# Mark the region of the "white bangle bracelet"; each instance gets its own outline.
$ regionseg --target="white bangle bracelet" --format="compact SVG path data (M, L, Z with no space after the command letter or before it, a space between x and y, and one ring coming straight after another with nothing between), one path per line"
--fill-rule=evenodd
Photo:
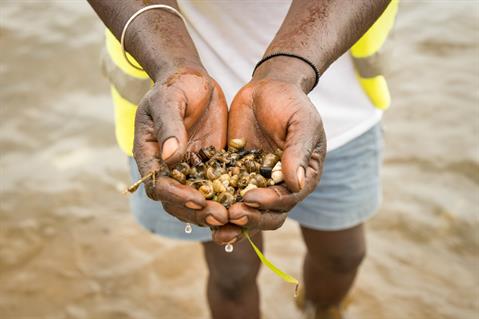
M186 21L184 17L179 11L172 7L167 5L159 4L153 4L155 5L150 5L143 8L134 13L129 19L126 23L122 31L120 42L123 56L128 63L129 64L134 68L138 70L143 71L142 67L138 67L135 65L129 60L125 50L125 45L124 41L126 33L128 27L133 21L138 16L146 11L153 9L160 9L168 11L176 15L182 19L186 26Z

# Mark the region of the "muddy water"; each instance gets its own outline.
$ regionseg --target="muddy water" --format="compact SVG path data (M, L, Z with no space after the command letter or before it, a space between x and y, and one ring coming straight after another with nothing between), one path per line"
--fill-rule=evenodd
M101 48L102 26L84 1L2 1L0 8L0 191L0 317L6 319L59 318L207 318L208 312L203 294L206 272L199 245L154 237L137 226L129 214L127 200L116 191L128 181L125 158L115 145L113 133L112 108L107 86L98 69L98 54ZM351 314L361 318L467 318L477 318L479 310L478 238L479 176L479 3L472 1L411 2L403 1L394 39L390 42L394 55L388 72L395 102L385 116L386 152L383 174L384 202L379 215L369 223L369 257L363 267L352 297ZM280 231L267 233L267 254L287 271L299 277L304 248L296 225L289 221ZM299 318L299 313L292 304L291 288L263 270L260 279L264 318Z

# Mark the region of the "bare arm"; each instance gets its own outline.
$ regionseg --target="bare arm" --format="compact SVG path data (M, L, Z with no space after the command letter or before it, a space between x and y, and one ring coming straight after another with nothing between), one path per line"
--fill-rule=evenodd
M265 55L276 52L291 52L306 58L315 64L322 73L338 58L352 46L369 28L377 19L386 8L390 0L335 0L331 1L323 0L310 1L306 0L294 0L285 19L275 37L267 49ZM310 90L314 81L314 72L303 62L284 57L275 57L261 66L257 71L258 77L270 76L276 79L282 79L289 80L301 85L306 92Z
M193 42L181 18L165 10L153 9L143 13L135 19L129 27L125 39L125 49L132 54L153 80L157 80L160 74L165 74L167 70L185 67L202 68L201 62ZM119 40L123 29L123 28L130 17L141 8L153 4L165 4L178 9L177 1L170 0L87 0L104 23Z
M273 150L277 148L283 149L282 168L284 179L288 187L277 186L249 191L243 198L244 202L235 204L229 209L229 216L233 223L253 230L257 229L266 230L279 228L287 217L286 212L311 193L319 182L326 152L326 138L321 118L316 109L306 95L312 88L315 78L314 70L307 64L295 58L279 56L264 62L256 71L251 81L239 91L232 103L229 115L228 134L230 138L245 136L249 147L267 148ZM294 0L278 32L266 51L266 55L278 52L288 52L304 57L314 63L322 73L361 37L386 8L389 0L314 0Z
M153 9L143 13L130 24L125 39L125 48L138 61L155 83L139 104L136 112L133 154L137 164L140 174L144 176L160 170L162 164L160 158L171 166L183 158L186 151L197 151L202 147L213 145L218 148L223 148L226 143L227 113L226 101L220 87L207 73L203 67L193 43L181 18L165 10ZM204 226L219 226L228 223L227 210L217 202L206 201L201 193L168 177L159 176L154 184L150 179L145 185L147 195L154 200L160 200L167 212L183 221ZM116 37L120 38L125 24L134 13L147 5L154 4L166 4L178 9L176 1L132 0L88 0L99 16Z

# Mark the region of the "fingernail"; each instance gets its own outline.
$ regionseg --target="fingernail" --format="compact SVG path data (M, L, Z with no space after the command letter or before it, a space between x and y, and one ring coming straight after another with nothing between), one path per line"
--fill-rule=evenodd
M207 216L206 218L206 222L210 225L215 226L219 226L223 225L222 223L212 216Z
M175 153L178 148L178 140L174 137L170 137L163 143L162 152L162 158L163 160L167 160L169 158Z
M231 220L229 220L233 223L237 225L243 226L244 225L248 222L248 217L246 216L244 216L238 219Z
M305 172L304 168L300 166L297 170L297 175L299 187L300 191L304 186L305 180Z
M261 206L260 205L259 203L251 202L244 202L244 204L248 206L253 208L257 208Z
M198 204L192 201L189 201L185 203L185 207L196 210L203 209L201 208L203 207Z

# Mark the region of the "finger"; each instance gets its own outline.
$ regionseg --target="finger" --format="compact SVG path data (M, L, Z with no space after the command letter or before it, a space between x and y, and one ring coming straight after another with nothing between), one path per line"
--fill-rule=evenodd
M213 227L225 225L228 221L228 215L226 210L223 206L218 203L211 201L207 201L207 204L205 208L200 210L196 210L183 206L173 204L166 202L163 203L163 207L168 213L184 222L188 222L196 225L203 226L213 226Z
M301 201L317 187L322 169L322 165L320 161L321 157L316 150L313 153L307 167L306 171L305 186L298 192L291 192L289 189L282 185L277 185L265 188L254 189L246 193L243 198L245 205L262 210L269 210L283 212L290 211L295 205Z
M226 101L223 93L220 87L216 83L206 110L200 118L200 119L187 116L185 119L185 126L188 132L193 132L189 138L188 150L192 151L196 151L205 146L215 146L216 149L222 149L226 146L227 124L227 120L228 114Z
M228 212L231 223L250 229L271 230L275 230L282 226L284 222L287 217L287 213L282 212L266 211L261 211L255 208L250 207L242 203L236 203L230 207Z
M234 243L241 239L242 233L242 228L239 226L229 223L225 225L220 227L214 228L212 232L212 240L217 243L221 245L223 245L229 243L233 244Z
M186 109L186 102L182 94L172 93L166 93L166 90L155 90L145 96L141 103L145 103L150 116L153 122L154 132L157 141L160 146L160 157L168 164L172 164L180 161L183 157L187 147L188 137L184 123L184 112Z
M246 193L243 198L245 205L262 210L272 210L280 212L288 212L301 200L300 196L301 192L297 193L290 192L285 186L277 185L272 187L264 188L254 189Z
M282 162L282 170L284 180L290 190L294 192L298 192L304 187L307 176L307 169L312 155L315 150L319 151L319 154L324 157L326 150L326 140L322 123L318 113L313 107L309 108L305 108L300 112L295 112L290 120L288 124L287 130L285 147L283 151Z
M228 140L239 138L244 138L246 142L246 148L258 147L255 144L257 134L256 129L251 123L257 123L252 109L252 96L250 91L253 89L246 86L240 90L231 103L231 107L228 116Z
M145 183L145 189L148 196L154 200L158 200L179 206L181 206L198 210L205 208L207 203L202 194L197 190L189 186L184 185L169 177L161 176L159 176L154 184L152 179Z
M154 130L152 118L147 113L144 107L138 107L135 118L135 129L134 140L133 153L139 172L142 177L154 171L158 171L161 167L160 156L160 148L154 135Z

